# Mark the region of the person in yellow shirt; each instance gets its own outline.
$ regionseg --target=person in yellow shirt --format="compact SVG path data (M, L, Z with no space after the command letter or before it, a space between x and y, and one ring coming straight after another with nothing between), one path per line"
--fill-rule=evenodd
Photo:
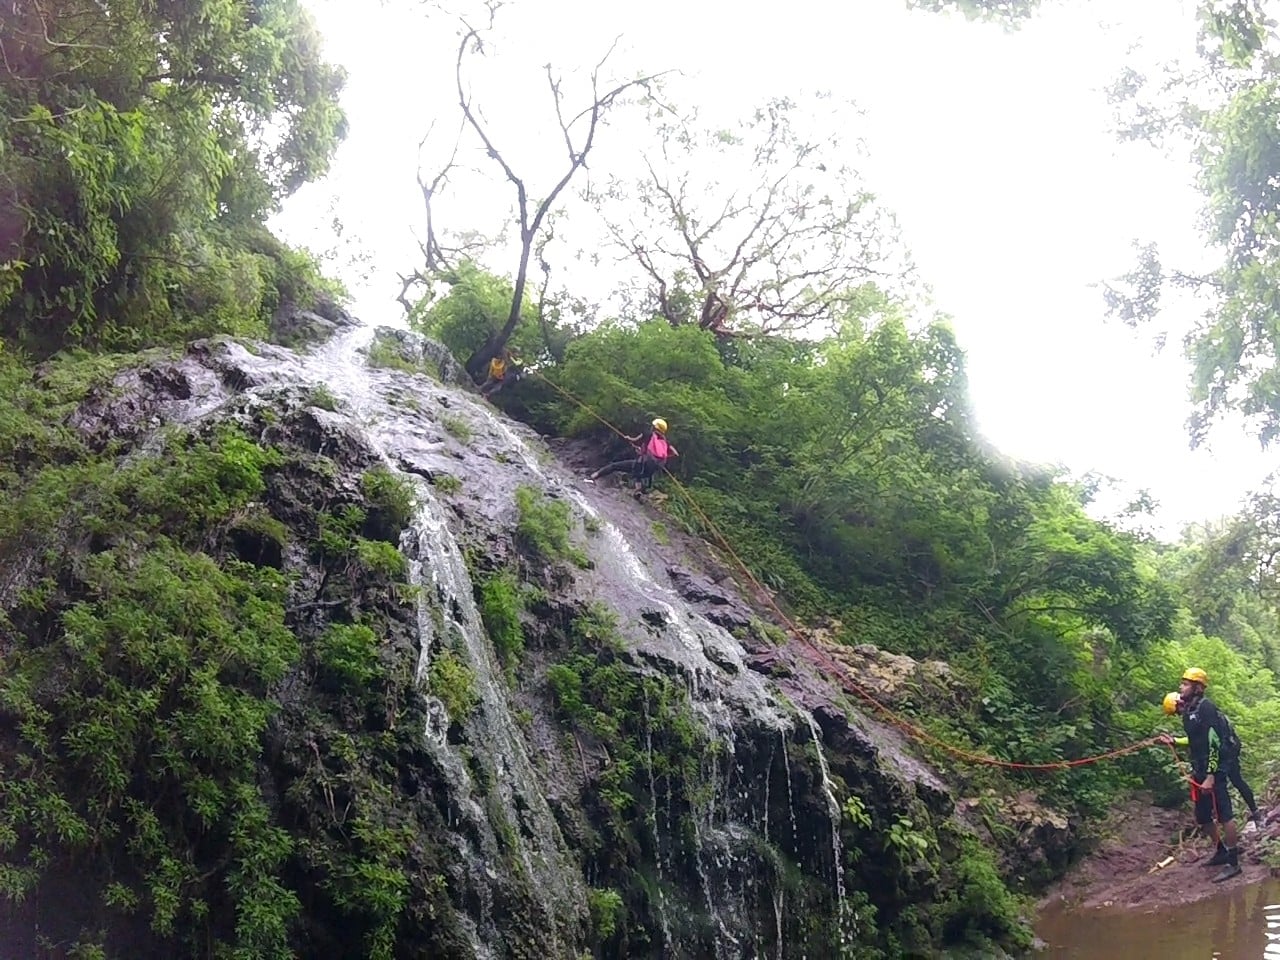
M508 349L504 349L501 354L491 359L487 373L487 378L480 388L481 395L487 399L503 388L509 380L514 381L519 379L519 374L517 368L519 362Z

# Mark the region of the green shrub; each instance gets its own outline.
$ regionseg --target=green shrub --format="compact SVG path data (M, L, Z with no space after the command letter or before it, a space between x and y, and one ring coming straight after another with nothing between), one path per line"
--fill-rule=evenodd
M588 891L587 897L593 932L597 940L601 942L606 941L614 935L625 914L621 896L616 890L609 888L602 889L593 888Z
M269 694L299 657L299 643L285 623L286 582L280 572L235 559L216 545L264 489L264 472L282 463L281 455L224 426L202 438L174 431L160 455L124 464L90 461L42 468L28 478L22 495L0 505L0 527L12 529L33 521L37 502L95 542L94 551L77 555L61 550L46 554L51 583L73 584L74 602L57 608L61 635L55 645L35 636L7 651L0 706L13 728L9 759L23 775L0 781L0 876L10 897L31 889L49 864L108 848L127 865L101 896L118 908L146 904L150 926L159 934L185 939L211 908L237 917L233 943L256 955L281 955L301 903L280 881L282 866L295 849L290 835L276 825L258 784L263 735L277 709ZM51 591L29 591L14 616L26 617L51 608ZM190 830L225 838L212 861L189 837Z
M509 572L502 572L485 578L480 585L480 608L484 625L493 644L503 662L512 670L518 663L524 648L524 638L520 618L521 606L518 583L514 575Z
M475 675L471 668L450 650L442 649L434 653L428 669L429 689L444 705L452 721L456 723L464 723L478 702Z
M950 867L946 897L937 909L946 942L967 942L981 947L993 941L1025 948L1031 945L1031 935L1022 921L1026 906L1006 888L995 863L993 854L970 835L965 835L960 842L958 857Z
M527 549L546 560L568 559L582 568L589 564L589 558L571 543L572 515L569 505L565 501L548 499L539 489L528 486L521 486L514 492L518 515L516 534L518 541Z
M360 563L368 570L388 577L397 578L405 573L407 563L404 557L395 546L384 541L375 541L357 537L356 544L356 555Z
M359 624L331 624L320 637L317 647L320 663L338 679L353 686L362 687L376 678L380 672L377 635L368 626Z
M372 506L370 521L374 528L366 532L369 536L398 543L400 532L410 525L416 513L417 507L413 486L404 476L380 465L366 472L362 478L362 490Z

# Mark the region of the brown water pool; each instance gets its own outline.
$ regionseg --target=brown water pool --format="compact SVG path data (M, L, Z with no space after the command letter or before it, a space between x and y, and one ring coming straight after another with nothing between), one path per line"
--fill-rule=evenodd
M1048 960L1112 960L1280 960L1280 881L1270 880L1245 886L1229 886L1221 895L1176 909L1165 908L1143 911L1134 908L1073 911L1055 904L1043 911L1036 925L1036 934L1049 945L1039 956Z

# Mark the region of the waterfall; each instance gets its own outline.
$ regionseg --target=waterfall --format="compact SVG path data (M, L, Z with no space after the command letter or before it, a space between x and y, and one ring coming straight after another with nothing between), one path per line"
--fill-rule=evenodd
M542 922L553 956L569 952L557 934L568 905L585 912L585 893L577 867L564 854L564 843L553 815L538 785L538 777L508 700L501 669L474 600L474 590L461 549L430 486L414 475L406 475L417 491L417 514L402 540L412 584L420 588L416 609L420 643L417 677L425 678L434 650L457 639L475 680L478 702L469 721L492 766L489 791L497 796L509 829L503 831L504 838L515 843L519 866L524 869L528 889L543 913ZM440 446L412 413L392 405L386 397L404 375L369 368L359 354L373 337L370 328L359 328L301 359L302 377L321 380L334 395L349 405L353 418L366 430L372 446L391 470L402 472L391 450L403 460L438 451ZM442 703L432 696L425 738L439 751L446 752L445 767L470 795L475 789L465 763L444 745L449 722ZM483 869L491 875L506 870L496 841L485 852ZM473 820L481 821L491 834L494 827L482 805L474 801L466 805Z
M832 827L832 845L834 861L835 892L837 904L839 931L842 955L846 944L845 923L846 909L842 846L840 836L842 813L829 774L829 770L822 746L820 731L812 714L805 710L804 714L813 738L822 779L823 790L827 798Z
M787 737L797 721L766 679L750 668L737 639L690 607L671 585L653 575L665 558L640 537L634 544L594 507L595 496L542 457L520 428L511 426L464 391L418 375L369 367L361 354L375 334L366 326L341 335L307 356L270 346L251 352L233 341L216 345L212 365L249 383L242 393L274 405L280 385L306 388L322 385L343 405L335 413L314 406L311 412L322 425L342 429L350 419L389 469L405 477L416 492L416 513L400 541L411 583L419 588L414 603L419 644L416 671L428 705L422 739L449 786L449 811L457 853L465 865L462 919L478 958L506 956L504 880L513 879L550 956L572 956L577 946L563 930L587 913L584 880L543 791L545 779L515 714L502 665L485 631L464 553L454 530L456 502L423 478L449 472L463 480L467 494L493 513L470 513L481 526L507 524L514 487L526 481L568 501L590 529L591 569L572 571L575 596L605 595L624 623L629 659L636 671L674 678L687 689L689 706L712 744L696 782L668 792L660 815L649 704L645 702L645 758L650 799L635 829L651 832L657 877L652 924L664 956L681 957L705 950L719 960L763 955L773 935L778 958L784 956L785 892L780 881L770 892L763 871L778 867L763 850L770 833L771 772L777 736L783 750L792 857L801 858ZM448 742L458 726L442 701L425 690L432 665L447 649L467 664L474 679L476 702L462 727L468 747ZM845 896L840 813L815 720L806 713L830 813L840 941L845 944ZM693 850L688 849L672 806L688 798ZM472 434L470 444L444 435L448 417L464 419ZM785 840L786 826L778 815L772 828ZM458 441L473 448L475 456L458 451ZM762 753L770 758L761 778Z

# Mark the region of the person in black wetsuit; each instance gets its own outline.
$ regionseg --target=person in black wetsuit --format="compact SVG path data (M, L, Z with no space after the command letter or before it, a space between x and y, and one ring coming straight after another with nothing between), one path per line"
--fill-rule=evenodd
M664 468L668 458L679 455L679 451L667 438L668 424L664 418L654 418L648 429L635 437L626 437L627 441L635 445L636 455L632 458L616 461L601 468L585 479L590 482L612 473L625 470L631 474L637 497L646 485L652 487L652 478Z
M1237 790L1246 804L1250 812L1244 829L1245 833L1256 832L1263 824L1262 814L1257 804L1255 794L1243 775L1241 762L1242 756L1242 742L1231 723L1229 718L1224 715L1223 720L1230 733L1225 739L1219 767L1220 771ZM1182 702L1179 693L1170 693L1164 699L1164 710L1166 714L1182 713ZM1181 745L1187 745L1187 737L1178 738L1175 742Z
M1166 733L1159 738L1166 744L1181 742L1188 747L1192 771L1196 823L1209 828L1217 849L1207 865L1224 867L1213 879L1215 883L1224 881L1242 873L1238 861L1238 835L1227 784L1227 777L1222 758L1239 752L1239 742L1226 717L1205 694L1208 678L1204 670L1193 666L1184 672L1180 685L1180 710L1186 738L1176 738Z

